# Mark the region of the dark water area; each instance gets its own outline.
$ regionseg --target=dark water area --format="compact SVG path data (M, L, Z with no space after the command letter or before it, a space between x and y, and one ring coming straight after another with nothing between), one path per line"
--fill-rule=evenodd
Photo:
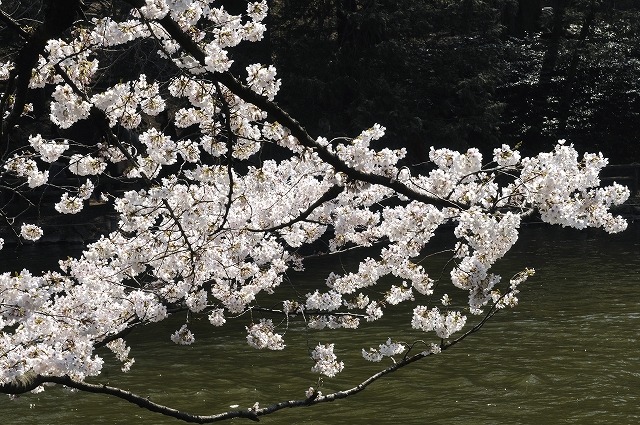
M300 409L286 410L260 419L265 424L545 424L631 424L640 422L640 350L637 343L640 326L640 225L636 224L620 235L607 235L596 230L580 231L546 226L528 226L511 253L496 267L507 276L528 266L536 268L536 274L523 286L519 306L496 316L481 331L445 353L424 360L379 381L360 394L342 401ZM407 342L426 337L411 329L409 315L400 311L357 330L313 331L292 323L285 336L286 350L279 352L257 351L246 344L244 328L250 318L240 318L221 328L212 328L205 319L190 321L197 343L187 347L174 346L168 338L185 320L178 317L137 331L129 339L136 362L130 373L123 374L107 352L101 353L108 365L97 381L125 388L163 404L201 414L219 413L236 404L245 409L257 401L263 406L282 400L304 398L304 390L318 381L305 354L319 342L335 342L338 357L345 362L345 370L335 378L324 378L323 393L351 387L377 370L381 364L371 364L360 358L359 350L382 343L390 336ZM152 413L107 396L78 393L54 386L39 394L24 395L12 400L0 397L0 416L2 424L175 424L181 422ZM304 288L324 279L331 269L351 266L353 258L312 263L305 274L292 276ZM58 255L50 245L41 251L21 250L18 258L27 267ZM442 267L440 260L433 260L432 268ZM1 267L6 267L8 257L3 257Z

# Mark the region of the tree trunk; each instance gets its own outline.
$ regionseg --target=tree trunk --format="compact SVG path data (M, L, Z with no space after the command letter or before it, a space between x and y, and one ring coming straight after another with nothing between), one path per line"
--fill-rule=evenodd
M541 68L539 79L539 85L544 89L550 82L553 74L555 70L559 54L564 28L567 0L553 0L553 25L547 45L547 47Z
M586 13L576 45L572 53L571 61L568 69L567 74L559 103L558 117L559 123L558 128L559 136L563 136L566 131L567 123L570 114L574 96L574 87L576 80L577 69L581 54L583 53L586 42L595 20L597 8L595 0L592 0L588 10Z
M356 26L354 20L354 15L357 10L357 4L356 0L337 0L336 11L336 19L337 39L339 45L350 44L354 43L356 32Z
M542 10L542 5L541 0L519 0L519 4L517 20L518 34L516 35L522 36L536 32L539 28L539 21Z
M462 34L467 35L472 31L473 25L474 1L472 0L464 0L461 4L461 28Z

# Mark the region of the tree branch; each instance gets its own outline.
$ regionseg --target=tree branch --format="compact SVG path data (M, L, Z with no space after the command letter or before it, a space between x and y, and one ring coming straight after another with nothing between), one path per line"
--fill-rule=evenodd
M333 167L336 172L341 172L352 179L387 187L414 200L440 207L451 207L464 208L465 206L450 200L434 197L414 190L397 180L379 175L366 173L351 167L334 154L329 151L309 135L304 127L274 102L255 92L243 84L229 72L222 73L209 73L211 79L224 85L241 99L258 107L269 114L271 118L287 127L293 136L304 146L315 151L322 160ZM199 63L204 66L206 55L200 46L186 33L180 27L170 16L166 16L158 21L171 37L189 54ZM124 0L130 5L137 8L143 7L145 3L141 0Z
M378 380L422 359L435 354L430 351L425 351L409 356L413 344L403 358L385 369L379 371L353 387L325 395L321 395L316 392L306 399L288 400L275 403L262 408L252 408L244 410L236 410L210 415L197 415L188 413L151 401L145 397L119 388L101 384L92 384L74 380L68 376L56 377L48 377L29 373L12 383L0 385L0 393L19 394L30 391L45 383L55 383L86 392L110 395L121 399L150 411L191 423L210 423L237 418L246 418L259 422L259 417L274 413L286 408L306 407L317 404L331 402L349 397L359 393ZM441 342L440 347L441 351L447 350L481 329L488 320L496 314L498 310L494 304L486 315L475 325L461 336L449 342Z

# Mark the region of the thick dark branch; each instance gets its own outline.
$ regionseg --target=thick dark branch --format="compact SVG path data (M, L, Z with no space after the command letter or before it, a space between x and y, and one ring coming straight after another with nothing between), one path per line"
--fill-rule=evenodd
M26 393L31 391L35 389L39 386L46 382L50 379L42 375L38 375L32 372L28 372L18 378L14 381L6 384L0 385L0 393L5 394L9 394L16 395Z
M384 176L366 173L355 169L349 166L337 156L329 151L309 135L304 127L274 102L255 92L235 78L230 72L223 73L210 73L210 78L224 85L241 99L258 107L269 114L272 119L287 127L293 136L304 146L315 151L322 160L333 167L337 172L341 172L354 180L387 187L412 199L436 206L443 207L453 207L464 208L464 206L449 200L434 197L414 190L399 181ZM191 37L181 29L179 25L167 15L158 22L167 32L184 50L204 67L206 54ZM132 6L138 8L144 6L144 0L125 0Z
M304 146L315 151L322 160L330 165L338 172L342 172L351 179L387 187L412 199L437 206L446 207L459 206L451 201L436 198L414 191L399 181L378 175L365 173L348 166L345 162L329 151L310 136L298 121L293 118L275 103L260 95L243 85L229 73L215 74L220 81L238 96L244 100L257 106L268 113L268 115L288 128L293 136Z
M302 145L315 151L322 160L333 167L335 171L344 173L351 179L390 188L396 192L415 200L441 207L462 207L449 200L436 198L413 190L397 180L382 176L363 172L349 166L337 156L329 151L309 135L301 124L282 109L275 103L256 93L241 83L229 72L221 74L215 74L214 77L242 99L257 106L264 111L268 113L271 118L287 127L291 133Z
M53 382L83 391L87 392L111 395L127 401L145 409L188 422L195 423L209 423L239 417L257 420L257 414L251 410L246 410L227 412L223 414L207 416L189 414L151 401L146 398L124 390L106 385L92 384L75 381L67 376L50 378L48 382Z
M144 322L138 319L135 319L132 317L126 327L121 331L111 335L105 337L99 342L94 345L95 348L99 348L105 346L109 343L113 341L126 336L130 333L136 328L144 323Z
M258 417L273 413L286 408L304 407L316 404L330 402L348 397L362 391L371 384L379 379L431 354L423 352L407 358L373 375L353 388L326 395L316 395L306 399L285 401L273 404L263 408L230 411L213 415L197 415L186 413L170 407L156 403L142 396L112 386L75 381L68 376L54 377L33 376L24 384L7 384L0 387L0 392L11 393L15 394L30 391L45 383L55 383L87 392L110 395L122 399L147 410L192 423L211 423L236 418L247 418L258 422Z

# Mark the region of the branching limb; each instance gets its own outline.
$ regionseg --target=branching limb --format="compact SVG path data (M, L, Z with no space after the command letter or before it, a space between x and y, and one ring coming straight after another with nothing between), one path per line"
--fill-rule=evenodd
M401 361L371 376L357 385L349 389L336 392L326 395L318 395L304 399L283 401L262 408L230 411L213 415L197 415L184 412L152 401L139 395L112 386L75 381L68 376L58 377L46 377L35 375L19 383L0 386L0 392L16 394L30 391L45 383L55 383L86 392L110 395L129 402L142 408L190 423L210 423L237 418L246 418L258 421L258 417L270 414L286 408L305 407L312 405L340 400L359 393L375 381L431 354L431 353L422 352Z
M119 150L133 166L139 167L138 163L129 150L125 148L118 138L113 132L109 126L107 117L104 111L93 105L91 107L91 113L95 118L98 125L108 138L109 142ZM195 274L194 250L190 241L179 220L176 215L174 210L166 199L162 199L163 205L167 210L170 216L178 228L183 239L189 251L191 263L191 272ZM58 64L53 67L56 71L71 88L73 92L89 103L89 98L73 81L65 70ZM148 186L157 184L144 173L141 173L142 178Z
M416 191L397 180L384 176L362 172L348 165L337 156L332 153L310 136L302 125L274 102L255 92L243 84L229 72L222 73L210 73L211 79L226 86L229 90L246 102L253 104L263 110L274 120L287 127L293 136L304 146L315 151L322 160L333 167L336 172L342 172L351 179L387 187L412 199L439 207L453 207L464 208L464 206L450 200L438 198ZM202 65L205 65L206 54L197 43L186 33L180 27L172 18L168 15L158 21L171 37L189 54ZM133 7L139 8L145 5L144 0L124 0Z

